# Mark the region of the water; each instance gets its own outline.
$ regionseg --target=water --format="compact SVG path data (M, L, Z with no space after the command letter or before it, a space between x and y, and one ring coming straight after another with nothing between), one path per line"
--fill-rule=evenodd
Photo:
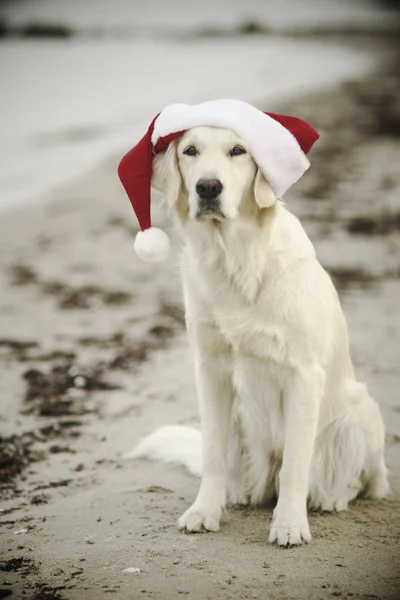
M358 75L373 65L373 56L332 43L324 43L279 36L262 36L197 39L172 39L178 34L187 35L189 29L212 24L229 27L248 19L258 19L275 27L291 27L338 22L364 21L376 13L378 23L385 16L367 3L351 2L337 2L334 9L327 0L306 0L301 9L293 2L276 3L256 1L244 2L225 0L211 4L185 1L155 2L87 0L61 1L32 0L7 4L1 11L13 23L21 24L32 21L60 22L79 29L80 35L67 39L4 39L0 46L0 166L0 210L26 202L47 198L53 189L92 168L110 154L121 155L141 137L153 117L169 102L197 102L220 97L232 97L255 103L267 111L278 102ZM103 37L90 35L95 27L110 35Z

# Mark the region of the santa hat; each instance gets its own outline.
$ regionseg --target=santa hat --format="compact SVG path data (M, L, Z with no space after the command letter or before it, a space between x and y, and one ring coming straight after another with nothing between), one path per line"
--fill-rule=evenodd
M118 168L119 177L128 195L142 231L137 234L135 242L135 250L139 257L149 262L157 262L165 259L169 250L169 239L166 233L159 229L151 226L151 180L153 155L166 149L171 141L189 129L200 126L209 126L233 130L248 146L249 152L268 181L275 195L279 197L302 176L310 164L306 155L320 135L310 125L298 118L272 113L265 113L246 103L237 100L223 99L194 105L174 104L167 106L152 122L148 130L140 142L123 157Z

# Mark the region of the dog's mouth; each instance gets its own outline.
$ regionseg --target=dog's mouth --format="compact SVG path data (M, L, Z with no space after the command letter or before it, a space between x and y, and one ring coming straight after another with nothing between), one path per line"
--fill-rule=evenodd
M225 219L225 215L222 213L219 201L214 199L213 201L208 201L205 203L200 203L199 207L196 214L196 219L201 221L204 220L216 220L221 221Z
M218 221L222 221L226 218L225 217L219 210L219 212L209 211L211 210L207 210L199 212L198 212L196 216L196 220L201 221L213 220Z

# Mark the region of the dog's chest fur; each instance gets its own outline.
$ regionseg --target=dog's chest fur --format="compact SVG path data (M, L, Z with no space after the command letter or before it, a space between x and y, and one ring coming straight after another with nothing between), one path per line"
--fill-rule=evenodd
M293 346L288 343L286 317L283 308L280 287L277 283L282 265L278 255L271 249L267 258L266 254L265 241L255 239L262 232L244 229L239 226L223 237L216 231L201 232L202 236L192 238L196 245L185 250L183 275L186 298L187 317L194 320L200 330L200 335L207 335L210 327L212 340L210 351L215 351L215 359L229 375L236 393L236 400L233 414L241 424L246 447L251 447L251 438L264 440L266 445L260 450L261 454L272 452L280 455L283 444L283 420L281 400L282 383L287 375L287 370L292 360L291 353Z
M213 325L223 341L232 351L233 357L240 355L259 360L271 362L275 372L278 367L286 369L293 362L293 352L300 343L307 352L305 340L300 340L302 327L299 328L299 340L296 339L296 327L291 323L289 344L288 335L288 323L298 308L294 295L288 294L288 286L295 285L295 270L291 260L275 245L269 242L269 232L261 229L253 224L236 223L223 233L216 227L200 224L190 232L190 244L184 251L183 276L187 299L186 307L189 320L193 316L196 321Z

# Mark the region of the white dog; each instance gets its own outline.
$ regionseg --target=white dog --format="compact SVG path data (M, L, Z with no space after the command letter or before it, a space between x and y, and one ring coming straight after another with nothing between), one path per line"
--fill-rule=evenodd
M182 254L182 270L188 334L193 351L201 419L203 460L201 485L195 502L179 519L179 526L187 531L218 530L222 512L227 503L256 505L278 497L268 540L284 546L310 541L311 537L307 517L307 507L329 511L346 509L350 501L360 494L381 498L388 492L387 471L384 460L384 427L378 406L363 384L357 382L350 357L346 323L331 279L316 259L314 249L298 220L275 197L268 183L247 151L246 144L233 132L226 129L195 127L171 143L167 150L154 158L152 185L165 192L182 225L185 242ZM169 428L144 440L134 452L136 456L160 457L166 462L173 460L191 461L194 457L181 455L180 438L184 439L190 455L191 439L197 452L196 431L191 438L188 428ZM160 443L169 433L174 437L161 448Z

